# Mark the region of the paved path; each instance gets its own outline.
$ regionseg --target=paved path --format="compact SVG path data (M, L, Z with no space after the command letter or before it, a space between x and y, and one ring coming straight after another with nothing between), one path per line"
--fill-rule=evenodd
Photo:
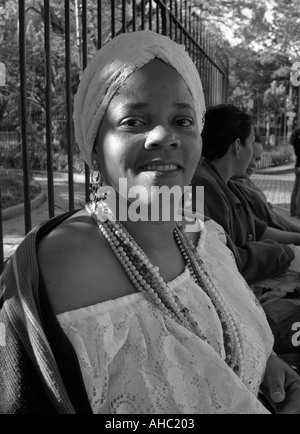
M3 221L4 249L4 259L11 255L12 253L25 236L24 215L19 216ZM54 176L54 186L55 208L55 216L69 210L68 186L67 175L62 177L62 174ZM75 208L80 208L84 202L85 198L85 192L84 175L74 175L74 190ZM32 227L33 227L49 218L48 203L47 198L39 207L33 210L31 214L32 222ZM47 180L45 175L37 175L33 177L42 185L43 190L47 192Z
M262 189L267 197L268 201L273 204L281 207L287 210L289 210L292 191L295 177L293 173L289 174L284 174L270 175L256 174L251 177L254 183Z
M289 208L292 189L294 181L293 164L277 168L267 169L257 174L253 175L252 179L265 193L269 202L280 207L283 214L289 217ZM4 244L4 257L8 258L24 237L25 233L24 228L24 219L22 215L3 222ZM55 211L56 215L68 210L68 191L67 176L54 176L55 204ZM84 202L85 195L84 190L84 175L74 175L75 208L79 208ZM43 204L36 209L32 211L32 227L48 219L48 201L46 200ZM35 177L42 185L45 191L47 191L47 182L45 176L40 175Z

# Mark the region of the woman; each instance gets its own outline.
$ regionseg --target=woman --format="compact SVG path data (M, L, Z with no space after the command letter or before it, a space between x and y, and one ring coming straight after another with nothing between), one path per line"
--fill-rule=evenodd
M178 204L173 196L160 198L156 187L180 188L181 192L189 185L201 153L201 133L205 107L201 83L195 66L182 47L150 30L118 36L99 51L85 71L75 99L74 121L77 141L85 159L92 169L91 203L82 211L58 218L32 232L18 250L4 276L4 292L0 319L6 326L6 365L1 378L3 394L1 409L7 412L112 413L267 413L257 396L261 380L273 404L281 403L284 412L295 412L300 393L297 376L272 353L273 339L264 316L237 269L234 260L225 245L222 229L210 221L206 226L197 219L198 231L188 218L164 218L166 209L177 210ZM11 377L13 360L18 381ZM183 228L194 229L188 235ZM149 219L158 210L156 219ZM23 369L18 365L21 356Z

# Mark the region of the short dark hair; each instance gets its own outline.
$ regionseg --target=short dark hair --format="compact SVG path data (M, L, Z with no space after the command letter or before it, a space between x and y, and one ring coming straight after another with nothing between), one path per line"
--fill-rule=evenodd
M208 109L205 115L205 122L204 129L202 133L203 147L202 155L206 158L211 161L221 158L226 155L231 144L238 138L239 138L244 146L246 140L250 135L253 124L252 117L243 110L235 106L222 104Z
M300 147L300 127L299 129L295 129L292 134L290 140L291 145L298 148Z

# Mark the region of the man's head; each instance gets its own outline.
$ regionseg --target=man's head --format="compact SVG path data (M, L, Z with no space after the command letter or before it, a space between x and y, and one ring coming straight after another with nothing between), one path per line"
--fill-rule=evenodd
M292 134L290 140L291 145L295 147L299 148L300 142L300 128L296 129L295 129Z
M231 162L234 167L234 175L239 175L245 172L252 158L253 152L252 146L255 138L253 123L251 116L241 109L232 105L219 105L207 110L205 117L205 125L202 133L203 147L202 156L213 162L225 158Z
M248 177L255 173L258 164L261 160L263 152L263 146L261 142L261 138L257 135L255 135L255 141L253 145L253 156L251 161L246 171L247 178Z

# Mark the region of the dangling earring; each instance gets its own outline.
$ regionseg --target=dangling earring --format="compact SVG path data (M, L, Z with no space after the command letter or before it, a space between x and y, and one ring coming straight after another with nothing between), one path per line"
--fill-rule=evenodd
M184 196L184 207L186 208L190 208L192 204L192 188L191 184L187 187L185 187Z
M99 170L98 162L95 159L93 162L93 169L90 174L90 185L89 189L90 193L90 199L96 206L99 201L103 201L107 199L109 192L109 190L105 183Z

